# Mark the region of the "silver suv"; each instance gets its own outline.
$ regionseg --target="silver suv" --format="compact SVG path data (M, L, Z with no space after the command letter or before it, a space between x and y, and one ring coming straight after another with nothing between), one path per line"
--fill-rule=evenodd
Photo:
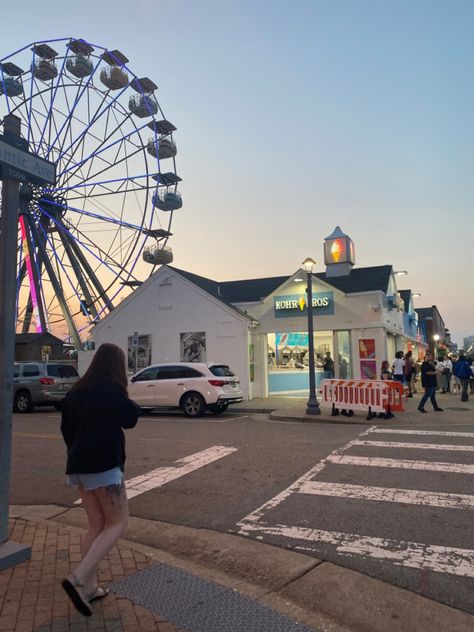
M243 398L239 378L235 376L228 366L223 364L193 362L189 363L178 362L176 363L152 365L142 370L131 377L128 390L129 396L144 410L156 408L180 408L187 417L200 417L207 409L216 414L225 412L231 403L241 402Z
M52 405L59 409L61 402L74 383L80 378L74 367L68 364L63 364L59 362L31 362L18 362L14 364L14 387L13 406L15 412L28 413L32 411L35 406Z

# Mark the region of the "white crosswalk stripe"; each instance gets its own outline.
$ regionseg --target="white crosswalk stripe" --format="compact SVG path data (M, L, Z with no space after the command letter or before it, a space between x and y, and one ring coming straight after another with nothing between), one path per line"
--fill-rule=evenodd
M474 445L461 445L417 443L378 441L365 440L367 441L355 441L353 445L396 448L411 449L424 449L450 451L474 451Z
M326 459L327 462L334 463L341 465L349 465L390 468L431 471L438 471L463 474L474 474L474 465L466 464L437 462L408 460L383 458L340 455L330 456Z
M236 451L237 448L225 446L213 446L207 449L177 460L170 466L161 467L128 480L125 483L127 491L127 497L130 499L146 492L153 490L203 467ZM78 505L82 503L82 499L77 499L74 504Z
M474 438L474 433L462 432L442 431L420 430L391 429L388 428L376 428L372 430L372 433L377 434L394 434L413 435L438 436L455 437Z
M300 489L298 493L335 497L410 504L449 508L474 509L474 496L461 494L435 493L417 490L345 484L308 481Z
M347 483L347 469L343 482L325 481L327 467L331 466L331 480L338 474L338 466L356 467L356 473L376 467L386 471L403 470L434 472L456 475L470 476L474 475L474 464L428 460L434 451L443 451L454 456L463 453L463 460L474 451L474 444L468 442L474 438L474 433L435 430L397 429L371 427L341 448L337 449L279 494L241 520L238 526L241 534L261 538L265 534L290 540L293 548L302 551L315 551L320 544L331 544L340 555L383 561L407 568L425 570L465 577L474 577L474 550L458 547L389 538L369 536L363 533L351 533L291 525L275 523L267 516L294 495L305 496L308 500L312 498L325 497L327 502L348 499L371 504L388 503L457 511L472 511L474 507L474 496L467 494L417 489L401 487L382 486L383 472L378 473L376 486ZM420 450L426 454L424 460L388 458L375 454L364 456L346 453L359 447L373 452L390 448L400 451ZM427 437L428 443L409 442L410 436ZM387 436L393 435L393 440L375 440L375 436L383 434ZM454 440L463 438L463 445L456 444ZM312 514L318 519L320 512L312 510ZM444 439L444 443L436 443L436 438ZM453 443L448 443L446 439L453 439ZM405 435L407 442L400 435Z

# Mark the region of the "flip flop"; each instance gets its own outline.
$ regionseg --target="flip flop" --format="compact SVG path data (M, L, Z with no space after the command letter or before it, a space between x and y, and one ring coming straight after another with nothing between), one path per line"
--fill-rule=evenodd
M102 599L108 596L109 594L109 590L105 588L98 586L94 593L91 594L88 600L90 604L94 602L95 601Z
M84 598L80 589L80 584L72 575L62 581L62 586L65 591L69 597L75 608L84 616L89 617L92 615L92 611L89 606L89 604Z

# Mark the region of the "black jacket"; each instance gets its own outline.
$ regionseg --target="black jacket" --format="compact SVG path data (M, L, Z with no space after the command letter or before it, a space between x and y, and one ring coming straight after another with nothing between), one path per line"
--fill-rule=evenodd
M62 405L61 431L67 447L67 459L66 474L80 474L102 472L118 466L123 472L125 460L125 438L122 428L133 428L137 422L140 408L129 399L118 384L105 380L86 391L71 390L67 395Z

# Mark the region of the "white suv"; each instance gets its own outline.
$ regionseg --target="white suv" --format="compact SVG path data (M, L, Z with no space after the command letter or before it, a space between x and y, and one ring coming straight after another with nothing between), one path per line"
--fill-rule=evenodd
M180 408L187 417L197 417L203 415L206 409L217 414L225 412L231 403L241 402L243 398L239 378L235 376L227 365L210 363L180 363L151 365L131 377L129 387L129 397L137 403L142 409L165 408Z

